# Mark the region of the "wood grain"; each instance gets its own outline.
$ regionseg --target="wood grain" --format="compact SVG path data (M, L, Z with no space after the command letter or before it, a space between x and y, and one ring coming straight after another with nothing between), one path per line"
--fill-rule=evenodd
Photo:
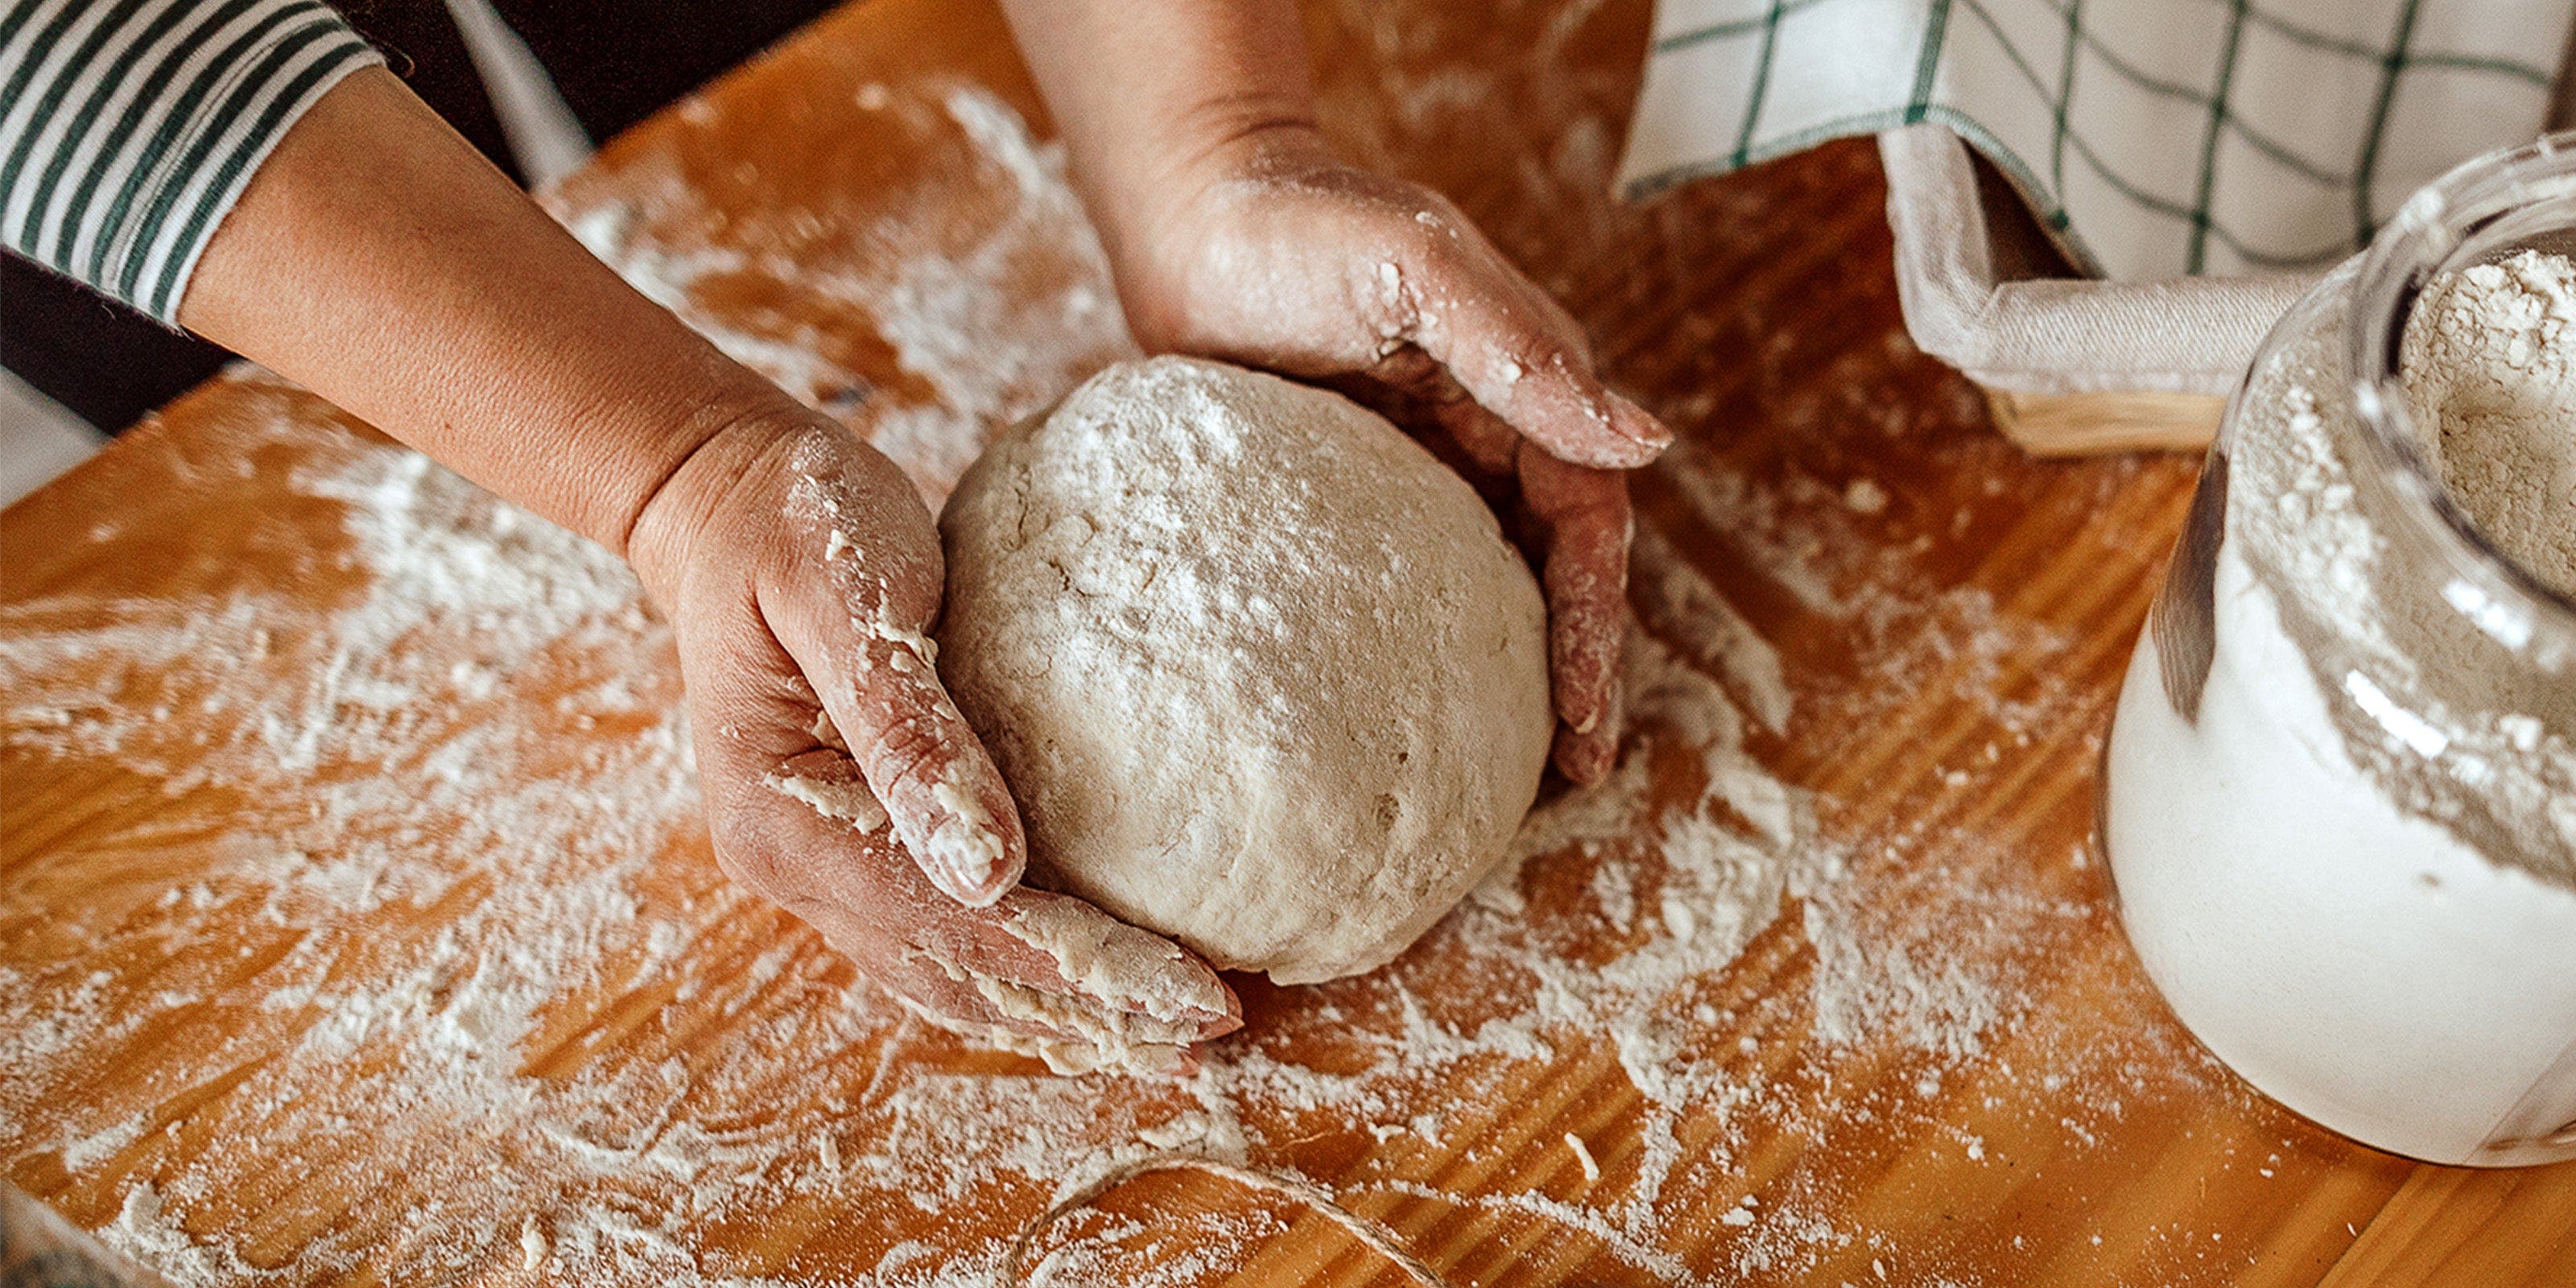
M1629 209L1603 195L1645 41L1647 6L1315 1L1306 14L1331 130L1353 155L1444 189L1589 326L1608 371L1684 436L1670 459L1636 478L1642 527L1779 652L1796 703L1784 730L1747 735L1761 768L1811 801L1817 841L1838 854L1858 969L1949 971L1994 1005L1947 1051L1897 1032L1830 1042L1816 1004L1831 973L1798 902L1695 990L1711 1017L1683 1047L1745 1094L1659 1120L1606 1042L1556 1034L1545 1054L1467 1059L1436 1084L1367 1083L1367 1102L1267 1103L1245 1112L1255 1166L1295 1170L1391 1228L1442 1274L1491 1288L1563 1284L2554 1285L2576 1282L2576 1166L2492 1173L2419 1166L2343 1142L2260 1100L2196 1050L2165 1013L2125 947L2091 831L2101 729L2194 478L2188 458L2032 460L1995 434L1979 391L1904 342L1877 171L1866 143L1838 144ZM766 1189L706 1217L622 1172L531 1193L519 1139L463 1124L386 1115L324 1136L295 1126L334 1100L383 1115L390 1057L298 1062L316 1014L273 1005L266 974L326 934L352 975L466 925L517 862L551 873L560 855L503 853L422 901L284 927L200 875L301 801L188 777L207 660L183 655L109 678L121 706L155 710L160 761L77 741L88 711L0 730L0 1005L96 998L63 1052L0 1036L0 1060L45 1080L0 1090L0 1175L96 1229L143 1183L182 1197L173 1219L233 1277L309 1283L573 1281L522 1266L518 1232L581 1205L679 1231L698 1273L800 1282L934 1282L938 1262L971 1268L1048 1201L1050 1177L1014 1178L923 1204L886 1176ZM1018 299L1079 302L1085 253L1042 240L978 259L1010 226L1015 177L978 162L935 106L966 86L1044 126L997 17L983 6L876 0L849 9L611 145L554 200L564 212L627 209L645 238L729 254L677 300L698 323L795 350L801 393L880 436L933 412L984 433L1080 373L1041 365L967 391L906 352L864 270L904 248L945 247ZM818 1132L853 1159L923 1124L876 1112L890 1086L935 1085L962 1104L1055 1105L1112 1138L1191 1103L1174 1087L1100 1079L1068 1084L905 1023L792 919L731 892L696 827L652 838L621 921L598 928L599 967L546 1006L502 1073L538 1100L582 1087L678 1089L601 1129ZM0 657L121 621L210 618L231 602L345 605L366 594L341 511L295 479L371 452L369 432L298 392L250 376L212 382L72 475L0 514ZM1120 1265L1174 1283L1366 1285L1394 1280L1330 1223L1212 1181L1156 1174L1106 1202L1146 1234L1091 1228ZM1500 989L1455 936L1436 935L1379 980L1284 990L1245 980L1247 1054L1326 1072L1365 1067L1398 1001L1430 1002L1465 1032ZM426 712L414 734L425 753L496 719L543 719L615 659L647 712L677 701L667 643L641 618L633 640L560 649L476 710ZM1531 863L1532 932L1580 937L1593 860L1570 852ZM642 718L547 727L561 775L650 731ZM1612 1222L1654 1159L1662 1129L1685 1162L1660 1176L1643 1239ZM1683 652L1707 644L1641 586L1644 626ZM1656 793L1696 791L1692 763L1656 754ZM300 675L258 659L232 682L292 691ZM935 496L955 443L911 460ZM1587 1188L1566 1133L1582 1137L1604 1176ZM1375 1131L1431 1114L1436 1140ZM649 930L687 945L657 958Z
M2039 456L2068 456L2146 450L2200 450L2214 437L2227 400L2215 395L2143 391L2048 394L1992 388L1985 390L1997 429L2025 450Z

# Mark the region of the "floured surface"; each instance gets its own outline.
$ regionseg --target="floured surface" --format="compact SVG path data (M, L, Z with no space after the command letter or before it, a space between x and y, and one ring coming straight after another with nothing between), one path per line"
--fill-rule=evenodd
M1613 371L1687 440L1641 479L1631 738L1608 784L1547 803L1520 835L1514 865L1385 972L1316 989L1246 984L1247 1024L1192 1082L1056 1078L911 1021L788 918L731 889L710 860L684 755L668 641L613 562L333 423L312 400L255 379L221 383L0 522L0 1165L7 1177L184 1283L456 1282L981 1284L1018 1226L1117 1159L1192 1149L1320 1183L1462 1283L1952 1285L2314 1283L2341 1257L2362 1280L2544 1282L2576 1198L2563 1170L2485 1190L2342 1145L2243 1095L2164 1020L2119 941L2087 835L2097 731L2189 484L2186 464L2030 465L1990 439L1970 392L1903 344L1867 149L1839 148L1634 213L1599 202L1644 13L1550 6L1399 19L1357 4L1311 15L1332 122L1359 154L1440 182L1594 327ZM612 147L560 204L595 247L734 351L886 445L937 496L988 433L1130 348L1055 158L1017 124L1030 103L990 14L882 0ZM1152 1176L1050 1234L1035 1282L1076 1286L1383 1282L1352 1242L1310 1214L1216 1182ZM2483 1263L2415 1261L2454 1209L2479 1213Z

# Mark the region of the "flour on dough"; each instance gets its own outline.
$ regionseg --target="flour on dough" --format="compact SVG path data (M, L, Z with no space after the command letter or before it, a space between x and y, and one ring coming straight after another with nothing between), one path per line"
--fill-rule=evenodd
M1046 416L1004 435L958 485L941 520L949 568L940 650L942 677L1010 781L1029 831L1032 883L1078 895L1137 925L1174 937L1223 967L1266 971L1283 984L1330 979L1383 965L1437 920L1499 859L1533 798L1552 736L1543 603L1534 580L1473 488L1384 420L1333 394L1211 362L1164 357L1105 369Z

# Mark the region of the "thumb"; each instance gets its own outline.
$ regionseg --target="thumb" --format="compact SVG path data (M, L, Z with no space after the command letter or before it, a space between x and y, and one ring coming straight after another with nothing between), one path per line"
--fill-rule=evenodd
M988 906L1017 883L1025 866L1026 845L1019 814L998 769L947 693L935 670L936 645L923 631L940 606L942 571L937 533L917 496L882 456L844 448L796 460L798 483L787 513L797 538L757 592L763 614L802 673L872 792L890 816L896 838L937 888L967 906Z
M1025 838L1018 812L999 770L938 679L933 666L936 645L916 629L879 625L874 636L855 641L844 655L856 659L845 672L854 683L816 685L827 723L816 732L827 745L844 745L878 801L883 805L903 846L939 890L969 906L989 906L1017 883L1025 866Z

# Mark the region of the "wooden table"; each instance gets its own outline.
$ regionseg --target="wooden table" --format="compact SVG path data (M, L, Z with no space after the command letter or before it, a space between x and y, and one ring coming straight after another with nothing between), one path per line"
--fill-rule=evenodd
M1332 128L1354 155L1446 190L1591 327L1609 372L1685 436L1671 459L1642 475L1638 608L1664 680L1631 753L1638 795L1378 976L1307 990L1244 983L1248 1021L1197 1085L1057 1078L909 1022L794 921L734 891L713 867L671 715L678 693L667 637L617 568L389 449L318 401L252 373L217 380L0 520L0 1174L182 1282L985 1282L1004 1239L1104 1160L1175 1142L1318 1183L1460 1284L2505 1285L2576 1283L2576 1167L2486 1173L2418 1166L2337 1140L2257 1098L2193 1047L2156 1001L2121 938L2090 831L2100 730L2193 477L2185 458L2034 462L1996 439L1975 390L1904 341L1871 149L1842 143L1632 210L1604 196L1643 44L1647 6L1315 2L1307 13ZM601 251L731 348L888 446L936 496L986 433L1126 350L1099 265L1050 159L1021 130L1043 116L993 13L929 0L872 0L614 142L553 201ZM1039 1239L1055 1283L1383 1283L1393 1273L1310 1209L1203 1176L1155 1174ZM1655 891L1729 871L1794 892L1730 965L1686 959ZM1683 963L1636 997L1605 984L1659 953Z

